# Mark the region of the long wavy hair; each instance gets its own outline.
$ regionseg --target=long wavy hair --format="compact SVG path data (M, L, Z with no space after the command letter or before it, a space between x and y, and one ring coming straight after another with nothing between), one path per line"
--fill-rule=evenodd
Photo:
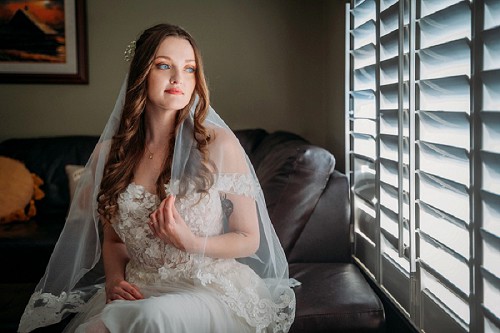
M175 130L170 140L168 153L163 163L163 167L156 183L156 192L162 200L167 196L163 186L169 182L176 134L180 124L187 118L197 94L199 98L194 115L193 134L196 141L201 163L195 180L200 183L201 192L206 192L213 183L212 164L209 159L207 146L213 138L203 124L209 109L209 95L200 52L192 36L181 27L169 24L158 24L144 31L136 42L135 53L130 65L126 95L122 114L117 132L113 137L107 162L106 162L98 196L98 213L104 218L104 222L111 221L118 211L117 200L119 196L133 180L135 167L139 163L145 152L145 109L147 98L147 77L153 65L154 58L159 46L165 38L174 36L185 39L190 43L194 51L196 66L195 76L196 82L193 94L188 105L177 113Z

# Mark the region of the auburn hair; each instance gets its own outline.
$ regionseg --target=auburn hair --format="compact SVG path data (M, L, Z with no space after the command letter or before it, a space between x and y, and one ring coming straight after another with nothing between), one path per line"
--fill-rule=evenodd
M201 160L201 168L197 170L197 175L195 179L202 183L201 191L206 192L213 183L213 165L210 161L207 146L213 138L203 124L209 109L209 95L200 51L191 35L179 26L168 24L158 24L144 31L136 42L135 52L130 65L125 100L118 129L112 140L109 154L104 169L98 197L98 212L105 222L110 222L118 210L117 200L119 196L133 180L135 167L140 161L145 151L145 109L147 98L147 77L153 65L154 58L159 46L165 38L173 36L187 40L194 50L196 66L195 77L196 81L194 91L189 103L177 113L175 129L171 136L168 153L163 163L163 167L156 183L156 194L163 200L166 196L164 185L169 182L176 133L180 125L187 117L197 94L199 98L194 115L193 134Z

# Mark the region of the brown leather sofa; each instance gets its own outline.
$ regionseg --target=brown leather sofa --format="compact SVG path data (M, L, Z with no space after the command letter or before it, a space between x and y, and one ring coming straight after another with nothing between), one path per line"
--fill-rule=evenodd
M297 303L296 318L290 332L384 332L385 316L382 304L352 260L351 255L348 185L346 176L335 169L335 159L329 152L317 146L312 145L299 136L286 132L269 133L261 129L235 131L253 164L263 189L270 216L290 264L290 275L303 283L295 289ZM0 156L7 156L23 161L29 170L42 178L45 183L42 188L47 197L37 203L38 213L30 222L0 225L0 266L3 272L0 276L0 332L14 332L28 298L40 278L63 225L69 201L68 183L64 168L68 164L85 164L98 138L91 136L66 136L61 137L18 139L11 139L0 143ZM39 330L37 332L58 332L64 323Z

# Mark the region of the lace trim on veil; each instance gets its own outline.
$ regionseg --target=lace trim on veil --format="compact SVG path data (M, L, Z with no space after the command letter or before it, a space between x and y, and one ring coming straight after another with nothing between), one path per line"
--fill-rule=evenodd
M85 292L79 291L74 291L70 293L63 292L58 296L48 293L42 293L41 290L33 293L27 305L20 322L19 331L22 332L27 332L39 327L46 326L57 323L62 320L65 314L72 313L81 312L87 303L84 299Z

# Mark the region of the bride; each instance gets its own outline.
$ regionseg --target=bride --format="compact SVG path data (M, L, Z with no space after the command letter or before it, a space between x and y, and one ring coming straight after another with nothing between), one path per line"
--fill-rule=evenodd
M61 321L68 313L77 313L66 328L68 332L287 332L293 322L295 311L295 296L288 284L287 262L268 216L263 195L254 171L237 138L209 105L209 97L200 53L192 37L180 27L167 24L160 24L147 29L127 52L131 62L128 76L109 121L88 163L76 191L64 229L43 277L27 305L19 326L21 333ZM99 268L102 261L104 273Z

